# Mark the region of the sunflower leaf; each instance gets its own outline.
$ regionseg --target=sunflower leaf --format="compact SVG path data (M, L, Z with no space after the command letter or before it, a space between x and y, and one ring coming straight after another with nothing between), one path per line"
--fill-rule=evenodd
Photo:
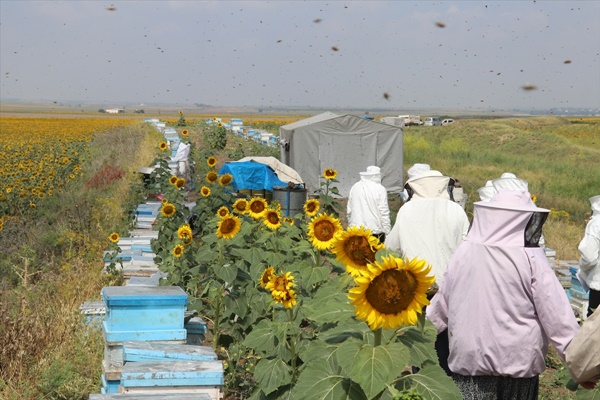
M353 307L347 302L347 298L344 293L340 293L338 297L331 297L327 302L323 302L314 300L304 305L304 311L307 318L312 320L319 324L323 324L332 322L345 321L351 318L353 314Z
M427 400L458 400L463 398L460 392L453 381L437 363L427 362L422 367L418 373L414 374L409 374L403 377L395 387L401 391L405 391L412 390L420 395Z
M276 358L271 360L265 359L260 360L256 365L254 375L260 387L267 395L276 390L281 386L291 383L291 371L289 366L279 358Z
M246 316L248 309L248 302L244 294L240 294L235 296L225 296L224 299L225 306L227 311L234 314L240 318L244 318Z
M369 398L373 398L379 393L399 375L406 364L407 356L403 346L395 344L374 346L353 340L349 340L340 345L336 355L341 367L348 376L354 381L358 383Z
M433 342L428 336L422 333L417 328L410 328L402 334L398 335L398 341L408 348L410 353L410 357L409 361L411 365L419 367L427 360L437 362L438 360L437 354L434 347Z
M225 282L230 284L234 281L237 276L237 266L230 264L225 264L223 265L215 265L213 268L217 277L221 279Z
M275 336L273 331L271 322L266 320L262 320L256 325L243 342L244 345L257 351L263 352L270 355L275 345Z
M367 396L357 384L333 369L328 363L318 362L311 364L304 369L292 391L294 400L310 400L315 399L338 400L366 400Z

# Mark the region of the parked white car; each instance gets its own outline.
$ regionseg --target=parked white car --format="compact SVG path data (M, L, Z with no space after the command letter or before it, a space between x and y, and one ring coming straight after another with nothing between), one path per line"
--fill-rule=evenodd
M454 120L452 119L444 119L441 124L444 125L448 125L454 123Z
M424 126L437 126L442 125L441 121L439 118L435 117L426 117L424 120Z

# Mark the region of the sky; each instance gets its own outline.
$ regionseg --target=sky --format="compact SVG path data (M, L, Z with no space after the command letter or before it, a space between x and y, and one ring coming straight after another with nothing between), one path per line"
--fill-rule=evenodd
M58 1L0 0L0 102L23 101L81 102L117 106L124 104L167 104L185 107L200 104L219 106L381 108L505 109L600 108L600 1L266 1Z

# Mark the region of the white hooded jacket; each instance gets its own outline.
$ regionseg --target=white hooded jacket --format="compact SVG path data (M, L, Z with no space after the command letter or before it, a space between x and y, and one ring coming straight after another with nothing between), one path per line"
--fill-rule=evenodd
M348 226L363 226L368 229L374 234L383 233L387 235L390 231L391 225L387 195L387 191L381 183L381 174L379 168L370 166L366 172L360 172L361 177L359 182L355 183L350 190L348 198L347 211Z
M600 291L600 194L589 199L592 210L592 218L588 223L585 230L585 235L578 247L580 255L580 275L590 288L596 291Z
M442 175L439 171L429 171L408 182L413 192L412 200L403 205L398 212L395 224L385 241L386 247L397 252L403 257L410 259L417 257L428 262L432 267L432 271L435 275L437 286L441 282L448 263L454 251L467 235L469 227L469 222L466 214L460 205L450 200L447 189L450 178Z

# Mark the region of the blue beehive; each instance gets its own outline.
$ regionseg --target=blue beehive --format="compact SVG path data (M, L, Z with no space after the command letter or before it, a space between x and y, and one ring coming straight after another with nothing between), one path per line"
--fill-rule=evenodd
M118 393L118 388L120 384L120 380L108 380L106 379L104 374L103 374L101 380L102 378L102 393L107 394L114 394Z
M589 300L589 293L583 287L581 283L577 277L577 272L580 270L576 267L569 267L571 274L571 281L570 296L571 298L576 297L583 300Z
M184 344L180 344L149 342L137 342L129 341L123 343L123 358L125 362L147 362L158 361L171 362L185 360L189 361L216 360L217 356L215 352L211 347L205 346L199 346Z
M103 323L103 333L107 342L119 342L129 340L185 340L186 334L184 327L184 314L187 304L188 295L178 286L111 286L103 288L102 293L106 309L105 319Z
M183 386L187 387L194 386L220 386L224 384L223 367L222 362L217 360L205 360L201 361L156 362L137 362L125 363L122 369L121 378L121 384L124 388L139 387L172 387Z
M89 400L211 400L210 395L205 393L193 393L186 394L182 393L172 394L143 394L90 394Z

